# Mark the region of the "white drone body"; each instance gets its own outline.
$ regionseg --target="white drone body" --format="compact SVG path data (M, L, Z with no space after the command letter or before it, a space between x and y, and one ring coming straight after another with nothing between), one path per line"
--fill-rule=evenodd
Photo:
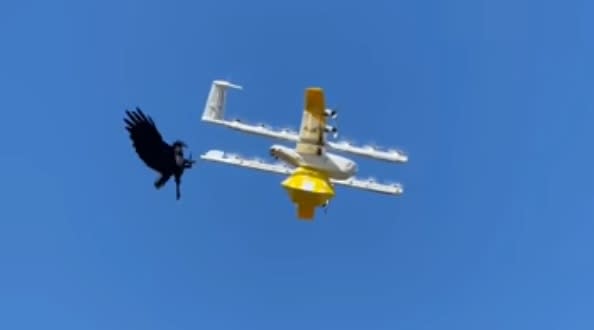
M237 155L231 155L219 150L211 150L200 156L204 160L289 176L282 184L298 207L299 219L312 219L315 207L327 205L334 195L334 184L391 195L399 195L403 193L402 185L398 183L390 184L379 183L372 179L359 179L355 177L358 167L355 161L329 151L338 151L395 163L407 163L408 157L402 152L394 149L382 150L369 146L355 146L347 142L334 142L326 140L326 133L337 133L337 129L327 124L327 118L336 119L337 111L325 108L324 92L321 88L311 87L306 89L303 116L299 131L284 129L277 130L265 125L254 125L224 118L227 93L228 89L242 89L242 87L223 80L215 80L212 84L202 116L202 121L231 128L238 131L295 143L294 148L274 143L269 149L269 155L281 162L275 163L267 163L259 160L243 158Z

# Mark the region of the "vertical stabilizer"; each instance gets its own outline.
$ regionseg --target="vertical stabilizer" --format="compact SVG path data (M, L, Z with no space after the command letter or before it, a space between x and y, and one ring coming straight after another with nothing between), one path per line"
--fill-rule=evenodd
M299 133L299 139L296 144L295 150L301 154L315 154L321 156L324 152L326 127L327 129L325 111L325 98L323 89L318 87L310 87L305 90L304 107Z
M228 88L239 89L241 91L242 87L223 80L215 80L213 82L207 99L202 117L202 120L223 120L224 118L225 107L227 91Z

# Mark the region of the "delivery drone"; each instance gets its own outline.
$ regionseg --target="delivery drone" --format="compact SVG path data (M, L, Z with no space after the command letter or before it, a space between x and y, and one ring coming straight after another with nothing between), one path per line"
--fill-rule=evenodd
M381 184L372 179L359 179L355 177L358 169L357 164L352 160L328 151L334 150L391 162L404 163L408 161L408 157L399 150L382 151L370 146L358 147L346 142L333 142L326 139L327 133L337 133L337 129L327 124L329 118L335 119L338 112L326 108L323 88L311 87L305 89L304 107L299 133L288 129L278 130L262 125L252 125L236 120L228 120L224 118L226 98L228 89L242 89L242 87L223 80L214 80L211 87L202 117L202 121L227 127L243 132L296 143L294 147L275 144L270 147L269 152L272 157L281 162L269 163L254 159L247 159L218 150L211 150L200 156L204 160L238 166L288 176L281 184L287 192L292 202L296 205L298 218L302 220L313 220L317 207L326 207L335 194L334 186L338 185L391 195L399 195L403 193L402 184Z

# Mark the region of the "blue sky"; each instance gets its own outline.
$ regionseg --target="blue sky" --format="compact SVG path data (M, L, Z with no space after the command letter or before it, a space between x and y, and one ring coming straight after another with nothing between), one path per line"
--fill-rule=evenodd
M516 329L592 329L594 325L594 200L593 113L594 4L586 1L388 1L337 3L307 0L283 3L272 1L123 1L5 1L0 4L0 109L2 204L0 211L0 328L5 329ZM203 162L184 176L182 201L175 202L173 184L158 192L152 186L155 176L134 154L121 120L125 109L139 105L154 118L167 140L185 139L196 156L212 147L264 158L272 141L206 125L199 120L212 79L229 79L246 87L230 96L228 115L279 126L298 126L305 86L324 86L329 106L339 106L341 135L358 141L402 148L411 156L408 165L392 165L358 158L361 175L400 181L406 188L405 196L394 198L341 188L327 215L320 213L314 223L301 223L280 184L281 177Z

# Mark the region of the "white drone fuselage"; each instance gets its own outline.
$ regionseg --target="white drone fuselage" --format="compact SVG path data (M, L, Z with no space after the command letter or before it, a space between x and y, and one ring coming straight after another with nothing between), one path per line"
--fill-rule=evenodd
M394 149L382 150L372 146L358 146L345 141L340 142L326 141L322 146L310 136L301 147L299 145L302 139L301 132L288 129L277 130L262 124L253 125L236 120L229 120L225 118L226 101L228 89L243 89L242 87L223 80L213 80L206 102L201 120L205 122L230 128L245 133L268 137L293 143L292 147L277 144L271 145L269 153L284 164L273 164L254 159L243 158L237 155L227 153L220 150L210 150L201 156L201 159L210 161L283 175L292 175L297 168L311 169L327 176L332 185L340 185L357 189L392 195L400 195L404 192L402 185L398 183L387 184L378 182L371 178L365 180L355 177L358 171L356 163L352 160L327 151L338 151L369 158L398 163L404 163L408 162L408 156L402 152ZM327 118L335 119L336 111L327 109L323 112ZM337 133L336 128L326 125L325 133ZM301 149L305 152L297 151Z
M330 153L324 151L321 155L309 154L301 154L293 148L277 144L275 144L270 147L270 155L279 160L294 168L300 167L317 170L326 174L330 178L341 180L345 180L354 176L357 172L357 166L355 162L345 157Z

